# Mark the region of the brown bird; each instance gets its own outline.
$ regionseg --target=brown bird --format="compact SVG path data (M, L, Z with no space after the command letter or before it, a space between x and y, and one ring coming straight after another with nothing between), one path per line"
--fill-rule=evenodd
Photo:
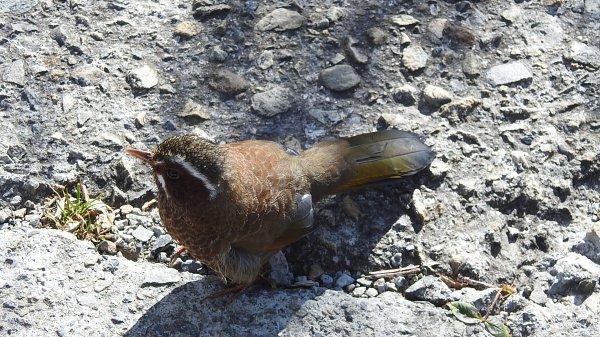
M192 255L215 271L225 282L230 281L243 289L254 281L269 258L280 249L302 238L314 229L313 203L327 195L373 184L388 183L426 168L434 158L434 153L413 133L396 130L387 130L341 139L321 142L299 154L271 141L250 140L221 145L217 145L197 136L177 136L166 139L151 152L132 149L125 150L151 166L158 189L159 212L165 227L175 239L185 246Z

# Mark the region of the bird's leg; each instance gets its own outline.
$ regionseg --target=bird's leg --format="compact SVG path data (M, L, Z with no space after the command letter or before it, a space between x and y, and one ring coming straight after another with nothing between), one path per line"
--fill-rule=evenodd
M172 267L175 263L175 262L181 255L181 254L187 250L187 248L186 246L182 246L170 257L169 267Z
M229 295L230 297L228 301L229 303L242 294L253 284L251 283L239 283L241 284L236 284L225 288L219 291L214 292L206 296L203 300L211 298L217 298Z

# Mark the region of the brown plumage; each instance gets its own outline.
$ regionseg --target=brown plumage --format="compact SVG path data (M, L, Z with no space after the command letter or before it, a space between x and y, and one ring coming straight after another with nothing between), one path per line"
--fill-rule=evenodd
M151 165L158 188L159 211L165 227L174 238L186 246L193 256L206 264L226 280L241 284L252 283L270 256L281 248L303 237L313 229L313 212L312 203L327 195L371 184L385 182L418 172L430 164L434 156L433 152L412 133L395 130L387 130L338 140L322 142L298 155L273 142L252 140L222 145L217 145L196 136L178 136L167 139L151 152L130 149L126 151Z

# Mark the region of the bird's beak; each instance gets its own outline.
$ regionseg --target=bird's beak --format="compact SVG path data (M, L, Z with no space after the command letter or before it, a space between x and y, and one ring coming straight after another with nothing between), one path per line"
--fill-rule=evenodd
M148 151L140 150L130 148L126 148L125 152L137 158L150 165L152 165L152 153Z

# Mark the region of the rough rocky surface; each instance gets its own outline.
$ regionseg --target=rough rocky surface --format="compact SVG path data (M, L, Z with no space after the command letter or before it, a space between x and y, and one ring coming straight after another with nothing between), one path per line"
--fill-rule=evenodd
M509 283L518 293L500 298L490 315L508 326L513 336L600 336L600 202L599 1L285 1L281 2L181 0L33 1L0 1L0 116L4 130L0 139L0 334L14 336L174 336L227 335L231 336L442 335L490 336L482 324L467 325L454 318L443 304L456 300L471 303L483 314L494 301L498 287ZM162 228L154 200L155 190L147 169L122 152L127 147L149 149L170 135L194 133L220 143L252 138L274 140L298 152L329 136L347 136L388 127L421 133L438 155L428 170L391 187L376 187L325 199L316 206L317 231L283 251L281 278L293 284L272 291L262 283L228 304L224 300L200 300L222 286L211 272L185 254L169 269L168 262L179 246ZM47 229L45 199L53 196L55 184L72 186L79 178L112 209L105 209L105 237L97 242L81 241L69 233ZM417 274L371 277L370 271L403 267L419 264Z

